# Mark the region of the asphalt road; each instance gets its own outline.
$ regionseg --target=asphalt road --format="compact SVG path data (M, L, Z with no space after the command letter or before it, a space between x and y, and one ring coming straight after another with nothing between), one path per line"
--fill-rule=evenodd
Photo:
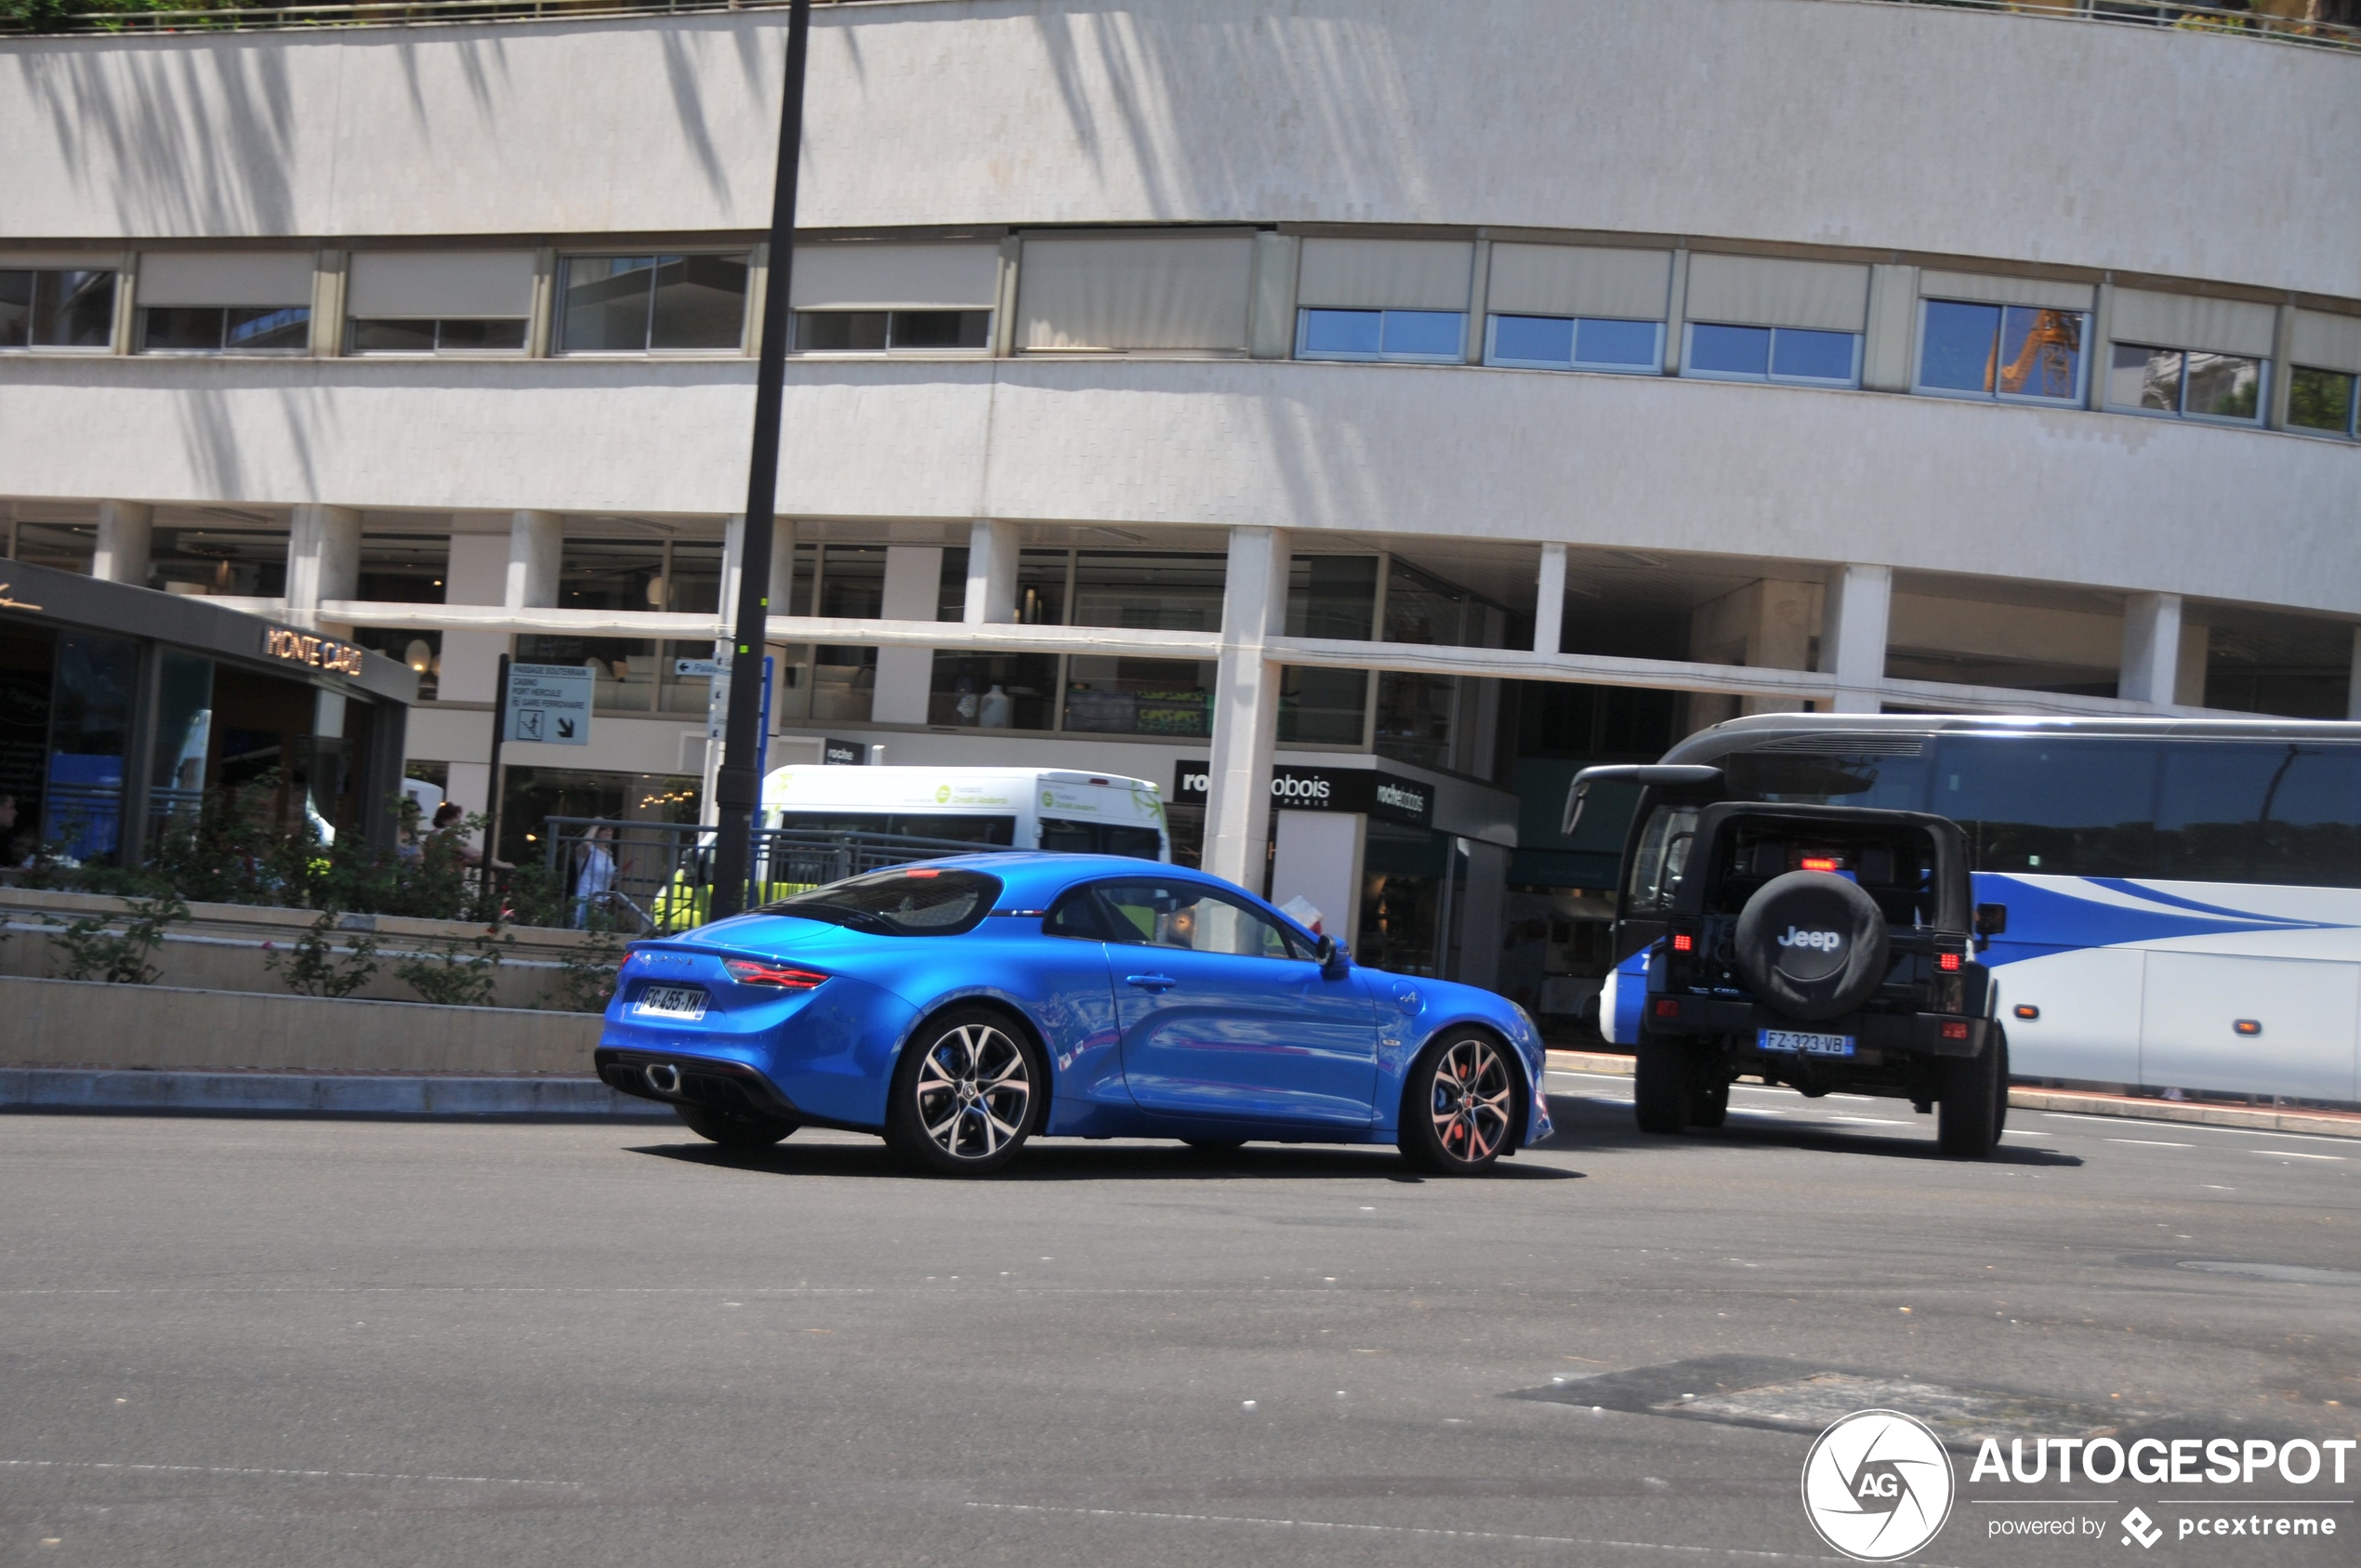
M2354 1562L2361 1462L2345 1483L2143 1486L1971 1482L1975 1432L2351 1439L2361 1427L2361 1143L2019 1112L1998 1158L1946 1163L1906 1104L1740 1090L1729 1130L1672 1141L1636 1136L1616 1079L1563 1078L1559 1140L1480 1181L1415 1180L1389 1151L1257 1147L1218 1158L1145 1143L1037 1145L1009 1179L967 1185L904 1176L872 1140L807 1132L760 1158L724 1157L685 1134L587 1127L20 1116L0 1118L0 1561L130 1565L900 1563L1732 1562L1834 1560L1805 1520L1798 1475L1829 1414L1892 1403L1965 1439L1952 1518L1919 1561ZM2183 1516L2334 1518L2335 1538L2177 1539ZM2073 1539L1995 1536L1999 1521L2086 1518L2104 1533ZM2116 1522L2136 1503L2167 1532L2153 1550L2125 1544Z

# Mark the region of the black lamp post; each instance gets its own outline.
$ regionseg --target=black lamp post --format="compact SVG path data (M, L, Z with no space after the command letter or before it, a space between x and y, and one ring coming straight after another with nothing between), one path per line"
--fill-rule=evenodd
M793 0L790 9L761 333L747 495L739 560L740 572L725 735L716 787L718 838L714 854L710 916L717 920L743 911L751 870L752 839L761 784L758 768L762 667L765 652L778 465L782 435L784 368L791 323L789 298L811 0Z

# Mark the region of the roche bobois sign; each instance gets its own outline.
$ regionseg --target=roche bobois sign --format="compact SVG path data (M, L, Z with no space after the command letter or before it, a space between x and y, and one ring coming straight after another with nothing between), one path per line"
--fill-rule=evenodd
M1432 825L1434 790L1426 784L1374 770L1275 766L1272 770L1271 804L1279 809L1360 813L1415 825ZM1203 804L1207 799L1209 763L1196 758L1177 763L1172 799L1180 804Z

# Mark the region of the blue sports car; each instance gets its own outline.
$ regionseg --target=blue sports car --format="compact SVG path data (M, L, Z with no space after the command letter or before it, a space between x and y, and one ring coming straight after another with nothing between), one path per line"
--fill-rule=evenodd
M1003 1167L1033 1136L1174 1138L1201 1147L1233 1147L1251 1140L1396 1144L1411 1162L1433 1173L1471 1174L1548 1133L1542 1039L1518 1007L1474 987L1353 967L1344 950L1223 880L1166 865L1105 856L1015 852L961 856L849 878L674 938L634 944L625 960L595 1060L613 1087L672 1104L692 1130L724 1146L766 1147L806 1125L878 1133L909 1162L943 1174L980 1175Z

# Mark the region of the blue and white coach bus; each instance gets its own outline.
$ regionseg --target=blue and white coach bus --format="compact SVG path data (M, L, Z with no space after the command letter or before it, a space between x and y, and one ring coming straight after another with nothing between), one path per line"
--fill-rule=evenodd
M2361 723L1781 714L1751 717L1714 726L1679 742L1658 767L1699 766L1695 783L1651 769L1625 854L1616 970L1601 997L1600 1028L1613 1043L1636 1039L1651 914L1679 876L1699 797L1896 808L1936 812L1960 823L1972 844L1976 902L2007 905L2007 927L1987 950L2017 1076L2361 1101Z

